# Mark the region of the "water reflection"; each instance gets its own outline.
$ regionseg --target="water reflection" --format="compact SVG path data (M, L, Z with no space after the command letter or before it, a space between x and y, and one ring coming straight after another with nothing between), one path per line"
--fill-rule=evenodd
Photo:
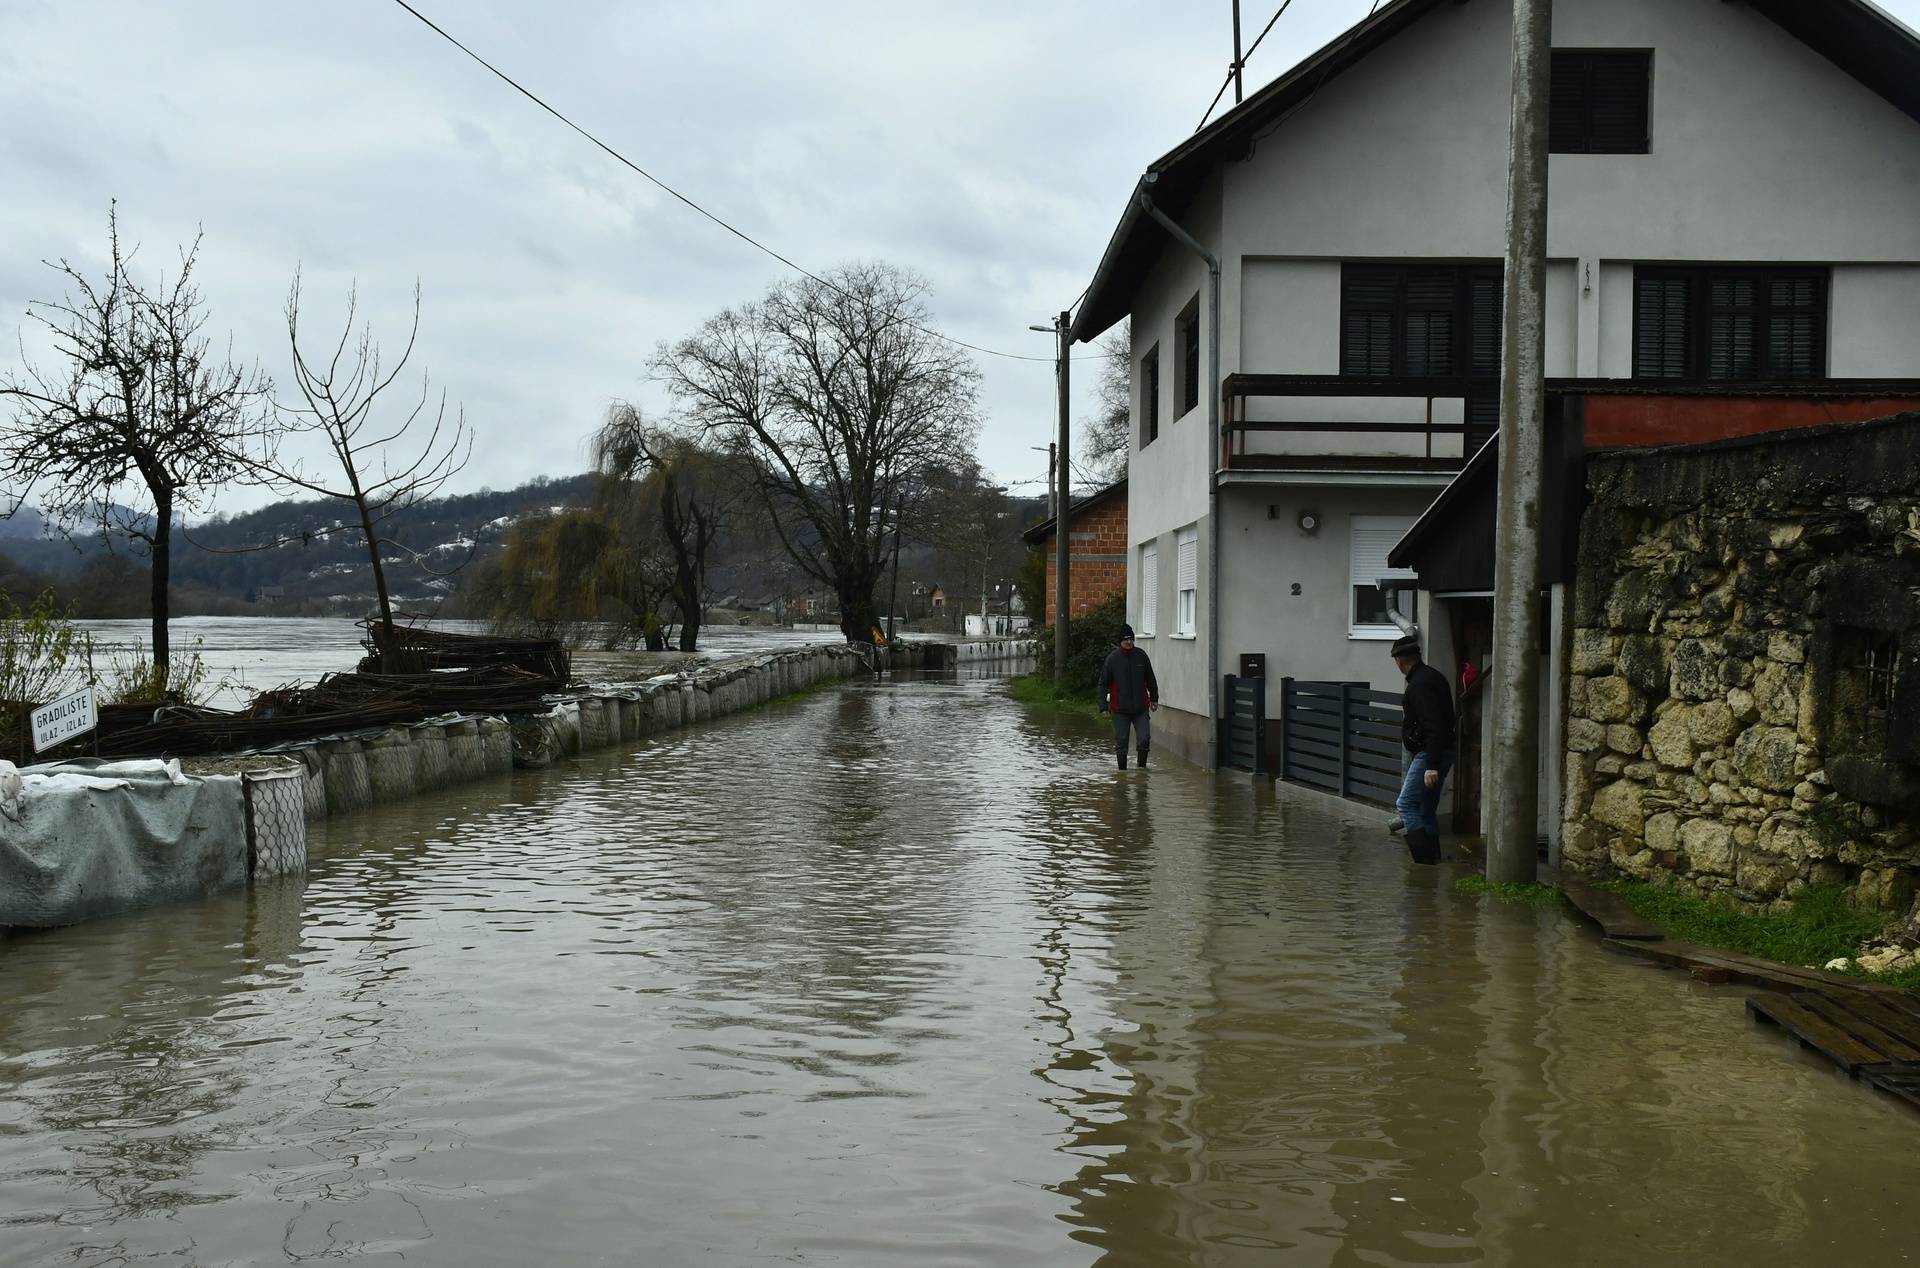
M1465 900L1363 823L1171 764L1119 775L1091 718L1028 712L973 678L851 687L578 761L331 822L305 882L0 944L0 1263L290 1263L311 1258L378 1258L467 1264L560 1262L1112 1265L1900 1262L1915 1179L1911 1118L1747 1029L1730 994L1612 957L1560 916Z

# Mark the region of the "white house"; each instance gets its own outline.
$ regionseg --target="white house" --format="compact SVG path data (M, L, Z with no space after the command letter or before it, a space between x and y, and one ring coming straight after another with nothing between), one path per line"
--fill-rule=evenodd
M1163 746L1214 765L1222 680L1248 652L1265 654L1268 717L1278 718L1282 676L1401 686L1386 649L1397 630L1379 587L1387 552L1494 427L1510 92L1510 6L1501 0L1389 0L1375 14L1149 166L1129 199L1072 328L1082 342L1131 317L1134 404L1129 503L1128 613L1155 660L1165 705L1155 721ZM1557 0L1555 16L1546 370L1557 378L1779 381L1920 373L1920 38L1864 0Z

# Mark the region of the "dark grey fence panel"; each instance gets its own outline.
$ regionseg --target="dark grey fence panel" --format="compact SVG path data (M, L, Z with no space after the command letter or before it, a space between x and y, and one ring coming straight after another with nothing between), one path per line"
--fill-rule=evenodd
M1282 777L1351 798L1388 805L1397 798L1402 782L1403 756L1399 695L1374 690L1365 684L1282 679Z

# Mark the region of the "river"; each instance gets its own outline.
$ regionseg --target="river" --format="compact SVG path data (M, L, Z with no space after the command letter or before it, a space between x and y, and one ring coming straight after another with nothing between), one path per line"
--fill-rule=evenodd
M207 668L209 682L216 685L209 702L225 707L239 707L259 691L296 682L312 683L324 674L353 669L364 653L362 631L352 619L343 618L186 617L170 621L170 638L175 654L198 654ZM755 654L838 640L837 634L772 626L707 625L701 630L701 653L716 657ZM151 628L148 620L86 620L76 623L96 641L98 667L103 671L115 656L149 644ZM485 622L438 621L434 627L459 632L488 632Z
M1462 895L1360 818L1173 764L1118 775L1092 718L1028 713L989 680L849 685L601 755L319 824L305 880L0 944L0 1265L273 1264L325 1258L389 1264L900 1265L1877 1265L1910 1262L1920 1181L1915 1117L1744 1020L1738 993L1610 955L1573 918Z

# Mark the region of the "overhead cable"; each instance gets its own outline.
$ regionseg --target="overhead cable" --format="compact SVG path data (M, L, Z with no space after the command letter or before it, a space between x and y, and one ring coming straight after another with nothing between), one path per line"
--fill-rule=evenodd
M533 103L614 159L678 201L749 245L802 275L850 298L845 290L749 235L643 168L584 128L474 51L405 0L393 1L423 24ZM1011 353L971 343L914 322L903 322L910 328L959 347L983 354L1011 360L1052 363L1055 357Z

